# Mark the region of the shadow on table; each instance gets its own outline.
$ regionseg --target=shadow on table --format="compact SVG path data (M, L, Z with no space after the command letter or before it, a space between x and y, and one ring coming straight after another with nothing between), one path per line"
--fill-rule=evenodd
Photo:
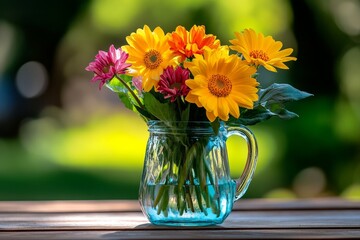
M198 240L201 235L202 231L196 231L199 230L212 230L223 229L225 228L219 225L196 227L182 226L177 227L173 226L160 226L154 225L150 223L142 224L137 226L132 230L118 231L101 235L101 239L159 239L159 237L162 239L161 237L173 235L173 239L182 239L181 235L184 233L187 237L192 236L197 238ZM190 237L185 239L191 239Z

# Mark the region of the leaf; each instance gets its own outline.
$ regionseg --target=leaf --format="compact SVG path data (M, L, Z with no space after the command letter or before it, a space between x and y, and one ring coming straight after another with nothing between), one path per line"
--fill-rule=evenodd
M276 114L265 108L265 107L260 106L258 107L250 110L246 110L245 112L241 114L239 119L234 119L236 118L231 117L229 121L231 124L236 123L236 124L249 125L253 125L260 122L264 121L276 115Z
M106 86L112 91L118 93L124 93L128 92L128 91L124 85L115 77L110 80L110 81L106 83Z
M149 113L149 112L135 105L134 104L135 109L145 118L145 121L150 120L156 120L157 118Z
M155 88L152 89L148 92L151 93L155 99L156 98L160 103L166 103L169 101L163 97L165 96L159 92L157 92L153 89Z
M220 127L220 123L218 118L216 118L216 120L212 122L211 123L212 128L216 136L217 135L218 135Z
M121 81L115 77L109 81L106 85L110 90L118 94L119 99L121 100L125 107L133 111L136 110L134 106L135 105L134 103L135 101L131 95L128 90ZM121 75L122 79L127 82L131 81L132 77L127 76L125 75Z
M189 120L190 112L190 104L187 104L186 108L181 112L181 121L187 121Z
M123 103L125 107L133 111L135 110L134 107L134 105L131 99L132 98L130 94L128 93L124 93L120 92L119 91L118 96Z
M287 119L291 119L296 117L300 117L295 113L290 111L284 108L276 114L279 118L287 120Z
M292 101L297 101L313 95L311 94L297 89L288 84L273 84L265 89L259 89L259 100L255 103L253 109L246 109L241 111L240 119L230 118L229 124L234 124L253 125L260 122L264 121L274 116L276 116L282 119L291 119L298 116L297 114L286 109L284 103Z
M129 75L124 74L120 74L120 78L127 83L133 82L132 81L132 79L133 77Z
M115 77L106 83L106 86L112 91L117 93L122 92L128 92L128 90L120 80L116 77ZM119 75L119 76L131 89L131 86L132 76L127 75L123 74Z
M268 104L277 103L283 103L293 101L297 101L303 99L307 97L313 96L314 95L303 91L301 91L288 84L277 84L275 83L271 85L268 88L259 90L259 99L257 104L260 104L264 106Z
M274 103L270 105L269 106L269 110L275 115L281 118L282 119L290 119L296 117L298 117L298 115L292 112L287 110L283 104L278 103Z
M147 92L143 94L144 98L144 104L147 111L158 119L162 121L175 121L176 119L176 114L175 110L173 106L170 102L162 103L153 96L151 92Z

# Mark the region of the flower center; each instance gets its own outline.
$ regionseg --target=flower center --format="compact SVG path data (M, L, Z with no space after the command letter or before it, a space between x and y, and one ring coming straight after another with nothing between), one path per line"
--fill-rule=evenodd
M224 75L216 74L214 76L213 74L208 82L208 88L212 94L218 97L225 97L229 95L232 89L232 84L228 77Z
M161 56L159 52L157 50L153 50L153 49L145 53L144 59L144 63L147 68L152 69L156 69L160 64L163 61Z
M262 59L264 61L268 61L269 59L268 54L261 50L252 50L250 53L250 57L257 59Z
M172 89L180 89L182 85L180 84L182 83L176 82L170 85L171 90Z
M108 73L110 71L110 67L108 66L104 66L102 70L103 73Z

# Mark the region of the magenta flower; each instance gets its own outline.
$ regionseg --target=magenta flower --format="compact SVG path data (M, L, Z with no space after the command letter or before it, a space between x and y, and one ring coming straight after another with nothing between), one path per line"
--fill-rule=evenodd
M170 102L174 102L178 96L186 96L188 93L190 89L186 86L185 81L189 79L190 73L190 71L179 66L175 69L174 70L173 66L168 66L163 72L158 83L157 90L164 95L165 100L166 99L170 98Z
M115 74L125 74L126 69L132 65L125 62L128 58L128 54L120 48L116 49L113 44L109 48L109 52L101 51L95 56L95 60L88 65L85 70L89 71L94 72L94 76L92 82L100 81L99 88L100 90L104 84L115 76Z

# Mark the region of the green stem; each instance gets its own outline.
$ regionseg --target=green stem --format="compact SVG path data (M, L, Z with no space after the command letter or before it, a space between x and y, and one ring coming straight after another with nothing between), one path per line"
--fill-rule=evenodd
M115 77L123 84L133 97L139 106L141 108L145 110L145 106L142 104L140 100L134 92L123 79L116 74L115 73Z
M190 186L186 185L185 186L186 196L186 200L188 204L188 205L192 212L196 212L195 211L192 200L191 195Z
M179 97L177 97L176 102L177 102L177 106L179 111L179 118L182 119L182 111L181 102L179 101L181 101Z
M163 185L162 184L158 192L158 193L154 202L154 207L156 207L159 203L160 201L163 196L164 190L165 190L165 186Z

